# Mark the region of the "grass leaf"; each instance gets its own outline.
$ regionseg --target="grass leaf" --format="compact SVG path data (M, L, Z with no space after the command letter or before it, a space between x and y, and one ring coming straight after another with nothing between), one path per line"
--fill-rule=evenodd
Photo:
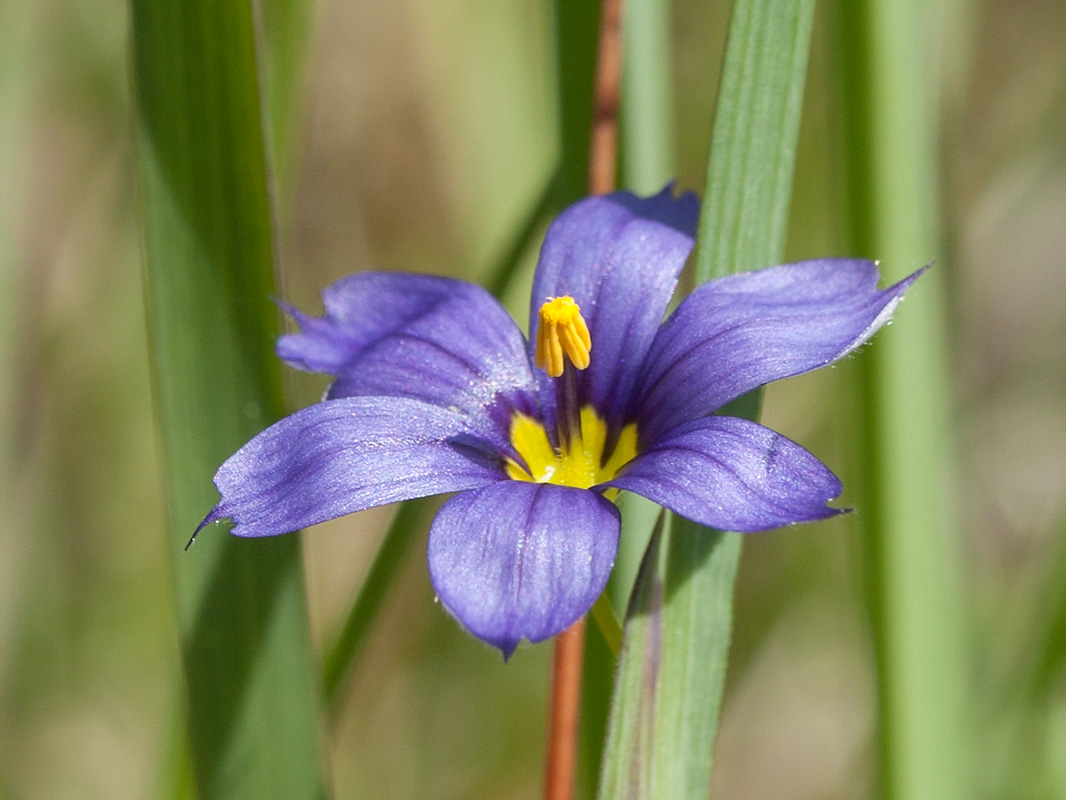
M314 798L324 796L318 741L318 691L309 646L299 536L249 542L229 537L220 529L205 530L193 551L182 552L192 529L218 498L209 479L219 464L244 442L284 413L279 364L272 351L279 318L270 298L274 294L272 217L252 4L198 0L177 4L159 0L134 0L130 6L140 195L152 368L168 495L170 535L194 774L201 798Z
M898 321L861 360L862 473L857 483L863 530L877 652L882 796L890 799L973 797L966 776L971 772L969 727L964 715L966 680L957 539L949 501L954 483L950 452L946 336L945 267L941 262L923 276L896 315ZM915 0L868 0L837 4L845 159L853 252L881 260L886 280L895 280L938 256L936 124L930 113L936 99L929 56L930 7Z
M740 550L740 535L706 529L675 517L663 537L661 556L646 563L635 594L658 599L647 613L631 615L627 620L604 761L600 798L706 798L711 771L711 752L717 727L730 639L733 588ZM800 113L813 13L813 0L737 0L731 20L712 140L695 260L697 281L776 263L783 251ZM731 413L757 417L759 393L741 399Z

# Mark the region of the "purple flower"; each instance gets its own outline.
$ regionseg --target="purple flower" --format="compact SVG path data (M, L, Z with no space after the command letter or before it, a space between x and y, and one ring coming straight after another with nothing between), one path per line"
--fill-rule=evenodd
M826 504L841 493L841 483L816 457L786 438L751 421L715 414L724 404L763 384L830 364L852 352L884 324L916 275L879 292L877 267L869 261L838 259L802 262L719 279L699 287L663 322L669 300L693 242L699 204L693 195L672 198L669 189L647 200L625 193L587 199L567 209L549 228L535 276L530 314L531 346L502 307L483 288L458 280L409 274L363 273L339 281L323 292L325 315L317 319L292 310L301 332L279 339L278 354L291 366L336 376L324 401L296 413L258 435L221 466L213 480L222 497L200 526L231 517L234 535L254 537L280 534L373 506L454 491L432 524L428 552L430 576L442 603L470 632L509 655L522 638L537 642L562 631L586 613L604 588L616 554L620 520L611 498L620 490L634 491L700 524L733 531L755 531L839 514Z

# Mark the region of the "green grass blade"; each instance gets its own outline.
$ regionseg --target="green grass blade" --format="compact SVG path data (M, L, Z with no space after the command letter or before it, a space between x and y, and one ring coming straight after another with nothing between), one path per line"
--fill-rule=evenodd
M740 536L701 528L686 520L675 517L664 538L655 576L647 569L637 591L661 594L661 605L650 616L656 624L627 620L624 654L617 677L600 797L706 798L711 770L711 755L724 682L730 636L733 587L740 549ZM696 254L697 281L778 262L783 249L813 12L813 0L738 0L733 10L717 107ZM740 401L729 413L757 417L759 393Z
M293 193L285 190L292 184L297 159L297 126L302 118L298 97L310 27L312 7L310 0L262 0L260 6L262 13L261 40L264 44L259 55L261 72L265 69L265 81L261 81L261 88L265 91L268 140L271 146L269 152L283 200L287 202Z
M944 265L938 265L923 277L897 315L900 321L861 362L864 442L859 484L863 541L867 542L879 679L879 729L883 797L904 799L970 797L969 726L965 720L966 670L955 525L950 508L952 476L945 323ZM931 113L936 97L929 76L936 74L929 59L930 7L915 0L869 0L838 3L844 121L853 251L880 259L887 280L895 280L938 255L936 125Z
M1049 699L1054 693L1056 684L1066 673L1066 518L1059 526L1058 546L1051 560L1047 575L1042 584L1032 621L1023 640L1020 636L1018 652L1026 653L1026 665L1018 671L1022 675L1019 691L1027 704L1051 703Z
M581 689L581 715L578 748L578 761L575 787L577 797L595 798L600 773L603 750L612 690L611 679L615 669L616 659L599 625L590 618L587 626Z
M21 310L22 282L19 273L19 226L28 175L25 146L29 138L30 102L35 81L32 69L34 40L31 8L8 3L0 6L0 152L0 374L7 376L18 375L15 348ZM0 384L0 498L4 498L12 485L14 476L7 472L14 463L14 442L16 434L15 403L16 382L9 379ZM0 542L5 543L3 538L12 527L0 525ZM0 601L7 599L0 588ZM0 609L7 604L0 602Z
M599 794L601 798L631 797L646 798L653 797L652 774L650 767L654 760L654 736L653 727L657 714L655 704L658 694L645 688L657 685L661 659L663 585L660 573L660 544L666 517L661 512L641 563L625 621L625 632L612 699L611 714L604 754Z
M19 524L9 521L18 517L16 499L17 474L16 463L16 438L19 432L16 397L20 374L16 346L23 313L34 314L27 307L19 262L18 230L27 174L25 168L31 88L35 88L31 70L32 55L39 46L31 28L32 7L21 4L0 4L0 164L0 375L9 376L0 387L0 505L7 510L5 523L0 523L0 550L7 554L0 569L0 725L5 720L4 701L10 691L16 620L18 581L14 579L21 565L15 539L20 535ZM6 772L10 767L6 759L0 756L0 798L16 796L9 788Z
M1039 591L1022 607L1026 613L1025 622L996 632L1004 639L1004 651L1014 655L999 668L989 688L982 687L978 704L979 724L995 732L995 757L983 760L978 773L985 796L1050 797L1065 796L1066 770L1061 757L1066 710L1058 695L1066 670L1066 519L1058 525L1059 534L1055 550L1043 565Z
M556 81L558 86L560 147L559 207L569 205L588 193L589 151L591 135L600 4L599 0L554 0Z
M625 187L637 193L646 195L660 191L666 183L674 177L674 134L670 47L670 17L671 3L667 0L624 0L624 57L621 114L621 170Z
M546 182L540 194L529 210L521 225L515 231L502 255L492 270L485 286L496 297L502 300L508 288L515 277L522 262L523 257L533 243L535 237L544 227L558 209L559 173L557 168Z
M697 283L728 274L777 264L783 254L814 3L810 0L738 0L734 7L716 110L695 261Z
M146 300L155 393L168 492L170 537L194 773L201 798L312 798L324 796L318 741L318 694L309 645L299 539L296 535L258 541L240 541L215 528L204 532L196 549L182 552L190 531L218 498L209 480L217 466L244 442L284 412L279 367L272 351L278 316L269 298L274 293L271 214L251 4L132 0L131 15L140 199L146 271Z

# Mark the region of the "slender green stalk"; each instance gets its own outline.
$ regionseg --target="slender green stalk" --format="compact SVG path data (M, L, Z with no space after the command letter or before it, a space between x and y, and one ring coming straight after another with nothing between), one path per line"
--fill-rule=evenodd
M18 225L21 213L20 201L25 197L24 186L25 143L28 138L29 104L33 82L30 67L34 42L31 32L33 13L29 6L0 3L0 107L3 111L0 115L0 375L9 376L0 385L0 497L10 489L12 476L5 472L13 462L15 429L14 410L16 381L9 378L16 374L15 343L20 311L19 299L21 287L18 265ZM9 528L0 525L0 536L4 535Z
M663 585L660 574L661 542L666 515L660 514L639 570L635 586L626 615L623 642L612 699L611 715L601 777L599 798L627 797L638 798L654 798L653 772L649 768L654 759L654 746L657 693L653 687L657 684L661 663Z
M598 27L600 16L600 0L554 0L556 73L559 101L560 166L559 189L559 206L563 207L576 201L587 194L589 166L589 150L592 128Z
M1066 767L1062 763L1062 738L1066 733L1066 708L1057 695L1066 669L1066 522L1065 518L1059 526L1058 546L1046 564L1037 596L1028 611L1026 623L1008 631L1005 651L1013 655L991 683L991 691L982 691L981 721L997 728L995 758L982 765L981 774L986 796L1060 797L1066 784Z
M10 376L14 374L14 351L18 305L17 246L17 223L20 209L19 200L24 197L23 186L24 141L26 137L28 95L30 84L28 79L29 15L26 8L13 4L0 5L0 108L4 109L0 117L0 374ZM0 470L6 470L12 459L14 428L14 381L6 380L0 386ZM9 476L0 472L0 492L5 492L10 485Z
M639 194L654 194L674 177L674 134L670 47L670 0L626 0L624 23L625 54L621 114L622 147L621 152L623 183L625 187Z
M637 605L627 620L604 761L600 798L706 798L711 771L711 754L725 678L731 627L733 589L740 550L740 535L706 529L676 517L664 533L661 555L643 571L635 594L652 598L651 605ZM776 263L783 251L801 104L813 14L813 0L737 0L731 20L714 127L695 261L697 281ZM751 418L758 416L759 394L740 399L729 412Z
M1018 639L1019 645L1017 652L1025 654L1026 664L1016 672L1022 677L1018 687L1022 702L1028 706L1035 706L1043 702L1048 702L1048 697L1054 694L1056 682L1066 675L1066 518L1059 525L1058 547L1052 559L1030 624Z
M495 296L502 299L522 262L522 256L526 253L536 236L558 208L557 201L559 190L559 172L555 170L545 184L540 194L527 213L522 225L515 231L508 246L490 273L490 277L486 283L486 288Z
M262 95L265 102L264 118L267 122L270 162L274 166L278 183L283 189L291 184L292 175L295 171L296 129L301 117L298 99L298 90L303 72L313 6L310 0L258 0L262 11L261 40L264 44L259 53ZM291 193L283 190L280 197L289 198Z
M622 631L608 595L606 592L598 598L590 612L602 634L605 642L614 656L618 656L621 646Z
M197 794L193 773L191 748L183 709L175 708L171 715L172 720L167 735L160 773L159 788L155 796L162 800L195 800Z
M813 13L813 0L739 0L734 5L716 110L695 261L697 283L732 273L761 268L777 263L783 254Z
M198 0L177 4L161 0L131 0L132 61L150 351L168 497L171 548L194 773L200 798L313 798L323 796L317 718L319 695L309 647L299 536L244 542L209 529L190 553L182 552L190 532L217 499L209 476L240 445L284 412L279 368L272 352L278 317L269 299L274 292L271 209L251 4Z
M15 595L21 584L15 578L21 565L14 537L19 534L14 523L16 492L15 444L17 432L16 407L16 388L19 384L16 348L21 312L27 306L21 302L22 284L19 267L18 226L23 193L25 150L31 83L29 65L37 44L30 29L34 6L8 3L0 5L0 154L0 374L7 377L0 384L0 505L8 511L0 525L0 552L7 554L0 566L0 707L9 690L7 678L15 618L8 610L16 608ZM0 798L15 795L8 790L5 774L9 764L0 756Z
M858 519L865 529L879 678L879 733L882 795L887 798L947 800L972 796L967 780L970 766L968 725L963 714L966 678L955 525L951 506L952 474L945 337L944 266L938 264L923 277L897 315L901 319L861 363L863 405L862 512ZM853 252L880 258L887 279L896 279L938 255L936 122L931 115L937 93L930 83L929 6L915 0L870 0L838 3L844 123Z
M588 625L584 657L581 692L581 711L576 788L575 796L595 798L600 772L611 692L611 677L616 667L616 657L599 623ZM619 623L615 620L613 627L617 628Z
M425 528L435 507L432 499L406 501L399 508L384 537L365 580L336 641L326 657L324 669L324 691L330 708L335 708L339 696L345 685L345 680L358 656L375 619L383 606L389 590L400 572L413 545Z

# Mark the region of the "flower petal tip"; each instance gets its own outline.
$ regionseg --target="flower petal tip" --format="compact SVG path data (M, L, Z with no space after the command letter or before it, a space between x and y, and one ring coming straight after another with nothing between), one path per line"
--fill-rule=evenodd
M893 285L888 291L901 294L911 287L918 279L933 266L934 262L929 262Z
M207 525L212 524L228 517L221 509L222 504L220 501L197 526L184 548L184 551L188 551L194 544L198 535Z
M639 197L628 192L617 192L608 196L613 201L621 205L637 216L668 226L690 237L695 238L698 222L700 205L698 196L690 190L675 194L676 182L670 181L658 194L645 198Z
M827 504L836 498L832 498L826 501L827 505L822 509L820 514L813 514L805 520L799 520L789 523L789 527L791 527L809 522L819 522L828 520L854 512L854 507L844 507L842 508L832 507Z

